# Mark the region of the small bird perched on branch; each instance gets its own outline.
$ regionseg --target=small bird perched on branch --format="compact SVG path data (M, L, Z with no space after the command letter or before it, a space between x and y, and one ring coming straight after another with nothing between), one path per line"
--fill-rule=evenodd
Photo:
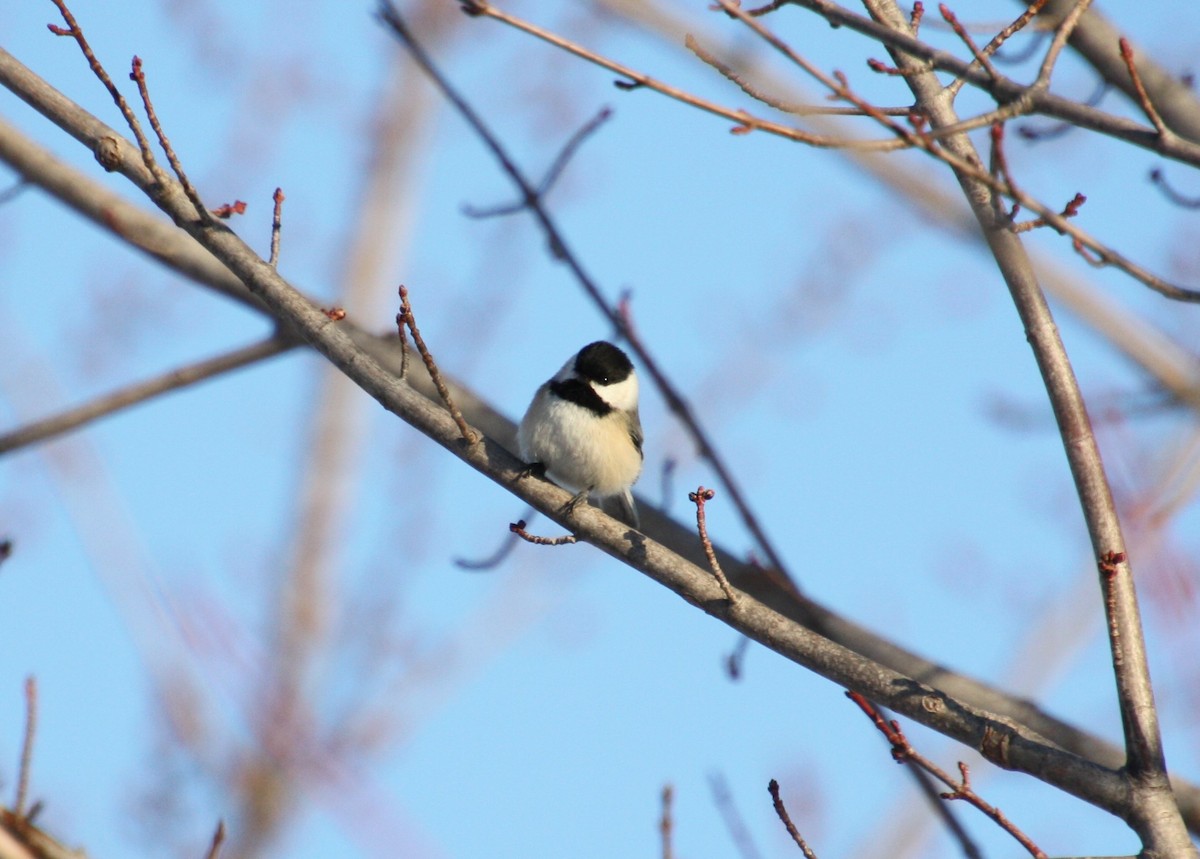
M625 352L607 341L596 341L586 346L564 364L556 375L539 387L520 424L517 438L522 458L555 483L576 494L563 508L568 513L590 494L602 502L610 500L615 503L614 515L636 528L639 522L631 488L639 477L643 462L643 434L638 413L638 383L635 369Z

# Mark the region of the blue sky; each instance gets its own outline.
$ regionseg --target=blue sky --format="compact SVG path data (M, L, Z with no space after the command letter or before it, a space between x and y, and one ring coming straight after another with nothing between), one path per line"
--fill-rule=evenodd
M759 135L731 136L726 123L643 91L620 93L611 78L489 21L455 21L455 36L435 54L529 172L539 173L574 129L606 104L615 114L580 150L548 199L572 246L611 299L629 287L638 331L701 416L797 578L816 599L928 656L1035 696L1052 712L1115 740L1120 730L1085 534L1028 346L996 269L977 247L936 229L842 157ZM765 789L777 777L799 827L822 856L898 854L889 830L929 816L871 728L833 685L756 646L738 684L720 670L735 634L589 547L521 547L495 572L467 574L451 560L490 553L521 506L358 394L352 395L329 613L338 654L319 663L316 719L333 725L365 695L374 718L358 747L310 777L278 855L544 856L657 855L658 795L673 783L677 856L736 856L709 786L721 774L763 857L792 854ZM26 675L38 676L42 707L32 784L49 828L98 857L203 850L215 819L235 814L204 768L165 751L162 690L186 679L217 749L249 742L279 582L292 554L321 361L299 352L114 416L73 437L0 459L0 530L17 544L0 577L0 786L15 781ZM121 86L129 56L142 56L161 119L206 201L250 203L233 228L266 252L273 188L286 191L281 273L331 303L355 229L375 106L396 51L364 4L103 4L81 0L72 7ZM460 207L509 201L513 192L475 138L439 102L397 207L408 216L384 244L377 282L348 313L373 331L391 327L396 283L407 283L423 331L443 366L516 418L537 386L582 344L611 333L526 217L468 220ZM0 208L0 427L8 428L165 369L250 342L269 331L260 319L152 264L34 190ZM1011 138L1008 157L1023 185L1052 203L1087 193L1081 223L1153 269L1183 280L1196 271L1194 214L1168 204L1144 179L1155 158L1078 133L1032 146ZM1131 535L1173 771L1200 779L1192 674L1197 506L1188 502L1163 529ZM978 764L978 787L1052 854L1133 853L1137 843L1122 825L1029 779ZM729 104L745 99L684 51L627 29L525 2L513 8L629 64ZM119 117L72 44L47 33L53 5L24 3L4 14L0 45L115 127ZM1155 477L1193 433L1188 417L1171 412L1106 423L1100 443L1122 499L1153 505ZM1165 301L1115 272L1090 269L1059 236L1034 234L1028 244L1185 346L1195 342L1200 311ZM677 461L669 510L689 521L688 490L715 479L647 383L642 406L648 464L639 492L657 502L663 462ZM1065 311L1058 320L1085 393L1094 404L1127 403L1146 378ZM874 80L861 61L880 52L793 9L776 25L823 68L842 68L878 99L900 100L895 82ZM1160 62L1181 72L1197 53L1198 9L1105 5ZM11 95L0 92L0 114L94 177L136 200L134 191ZM736 551L752 547L724 495L709 505L709 533ZM913 725L913 741L948 769L971 754ZM166 835L146 836L147 796L182 801ZM1015 852L994 826L961 811L990 856ZM968 2L954 7L965 20L1005 21L1016 6ZM1068 59L1054 78L1062 94L1089 93L1090 76ZM672 6L711 30L736 31L697 3ZM902 162L947 187L946 176L911 153ZM936 836L911 855L944 855L949 843ZM1116 95L1104 107L1138 115ZM1187 190L1184 168L1166 169Z

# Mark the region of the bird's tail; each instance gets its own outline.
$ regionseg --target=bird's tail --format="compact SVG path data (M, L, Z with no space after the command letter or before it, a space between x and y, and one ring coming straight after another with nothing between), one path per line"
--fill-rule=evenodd
M635 528L640 528L640 521L635 502L630 489L626 489L621 493L605 498L601 507L610 515Z

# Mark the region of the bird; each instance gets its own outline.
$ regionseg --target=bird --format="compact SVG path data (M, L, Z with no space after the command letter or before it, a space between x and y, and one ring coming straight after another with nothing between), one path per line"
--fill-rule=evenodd
M617 517L636 528L640 524L631 489L641 473L643 462L643 434L638 411L638 378L632 363L624 351L606 340L589 343L565 363L557 373L538 388L518 427L518 447L530 473L539 473L576 495L562 508L568 514L590 494L603 503L611 501Z

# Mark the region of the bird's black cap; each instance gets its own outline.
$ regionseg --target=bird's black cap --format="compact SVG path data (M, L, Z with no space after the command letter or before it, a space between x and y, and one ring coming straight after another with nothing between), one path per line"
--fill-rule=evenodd
M633 371L633 365L624 351L607 341L596 341L586 346L577 354L574 367L576 373L581 377L602 385L618 384L628 378Z

